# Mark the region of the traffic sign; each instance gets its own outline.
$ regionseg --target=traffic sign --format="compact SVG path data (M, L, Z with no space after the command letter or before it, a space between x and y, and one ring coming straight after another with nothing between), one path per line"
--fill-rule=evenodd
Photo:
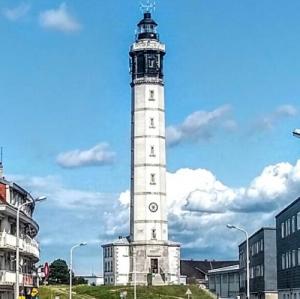
M50 273L49 274L50 270L49 272L49 266L47 262L46 262L44 266L44 271L43 271L45 275L45 279L47 279Z
M185 294L186 296L187 294L188 298L189 299L192 294L191 290L188 288Z

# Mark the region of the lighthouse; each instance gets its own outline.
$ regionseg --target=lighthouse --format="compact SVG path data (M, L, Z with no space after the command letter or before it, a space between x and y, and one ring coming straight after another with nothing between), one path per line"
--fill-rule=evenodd
M126 238L120 238L116 241L103 246L104 250L104 268L109 271L107 275L108 284L120 284L125 283L144 285L159 285L178 284L180 277L180 247L179 243L168 241L168 219L166 185L166 152L165 119L164 76L164 58L166 53L165 46L160 40L157 30L157 24L152 18L150 11L146 11L142 19L138 24L136 38L130 49L131 91L131 175L130 210L130 235ZM116 276L116 269L122 273L122 279ZM103 275L106 279L106 270ZM118 253L122 252L122 256Z

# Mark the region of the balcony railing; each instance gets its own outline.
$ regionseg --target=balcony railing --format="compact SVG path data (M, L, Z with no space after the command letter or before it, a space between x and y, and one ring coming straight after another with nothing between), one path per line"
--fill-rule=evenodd
M0 273L0 285L11 285L15 284L16 280L16 273L14 272L3 270L1 270ZM30 274L20 274L19 277L19 281L20 285L29 286L33 286L34 284L34 276Z
M26 254L32 255L36 257L38 259L40 254L39 250L39 246L37 241L27 236L24 238L20 238L19 241L20 252ZM0 248L10 248L14 250L15 250L16 246L16 236L10 234L3 232L5 233L0 233Z

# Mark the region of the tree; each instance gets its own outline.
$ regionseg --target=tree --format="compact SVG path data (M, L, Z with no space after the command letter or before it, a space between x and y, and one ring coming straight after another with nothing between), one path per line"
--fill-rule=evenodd
M65 260L59 259L57 259L50 264L49 269L50 270L49 277L48 282L49 280L49 284L69 284L69 269L67 264Z

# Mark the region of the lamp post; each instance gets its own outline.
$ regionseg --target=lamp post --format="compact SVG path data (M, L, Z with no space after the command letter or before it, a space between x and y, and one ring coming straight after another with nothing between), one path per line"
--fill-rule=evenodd
M35 203L40 202L46 200L46 196L42 196L35 199L32 200L34 201L26 202L24 203L19 206L18 207L17 211L16 228L16 275L15 294L15 299L18 299L19 297L19 271L20 273L19 264L20 254L19 241L20 235L19 237L20 231L19 227L20 225L20 213L21 209L27 205L35 205Z
M294 137L300 138L300 129L295 129L293 132L293 136L296 136Z
M247 231L242 228L240 228L234 225L228 224L227 223L227 228L231 229L235 229L244 233L246 237L246 271L247 289L247 299L250 299L250 273L249 268L250 264L249 255L249 236Z
M86 242L82 242L82 243L77 244L72 247L71 246L70 253L70 267L69 272L70 270L69 276L70 274L69 290L69 299L72 299L72 274L73 254L73 250L78 247L85 246L88 244Z

